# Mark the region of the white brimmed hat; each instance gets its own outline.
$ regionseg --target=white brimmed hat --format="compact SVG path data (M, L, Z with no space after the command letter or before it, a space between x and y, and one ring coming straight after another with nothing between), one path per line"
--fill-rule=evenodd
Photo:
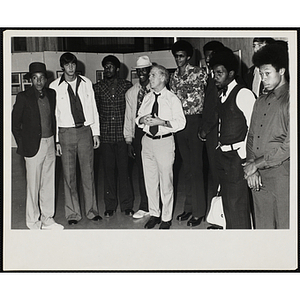
M142 56L140 57L139 57L137 61L135 69L136 68L144 68L152 66L152 64L148 56Z

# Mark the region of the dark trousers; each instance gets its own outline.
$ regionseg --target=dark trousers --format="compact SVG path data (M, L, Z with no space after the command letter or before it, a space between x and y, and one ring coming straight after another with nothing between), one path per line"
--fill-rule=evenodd
M185 191L185 197L184 212L192 212L193 217L203 217L206 212L206 203L204 186L203 165L203 158L202 156L204 143L197 137L198 130L201 125L202 119L201 115L186 115L186 128L177 133L177 139L179 150L182 160L182 164L184 169Z
M145 185L142 160L141 154L142 146L141 142L142 138L144 135L144 133L142 129L136 126L135 131L135 137L133 141L133 145L135 152L136 156L135 157L135 162L137 166L138 174L139 191L140 195L140 202L139 209L144 211L148 211L148 200Z
M208 162L208 176L207 197L207 212L208 212L211 205L211 201L214 196L216 195L219 183L219 181L216 163L216 148L218 143L217 132L217 127L216 127L207 135L205 145L207 154Z
M133 208L133 199L132 188L131 188L128 170L128 160L127 143L123 142L109 143L101 143L101 153L103 158L104 172L104 194L105 210L116 210L118 203L118 197L119 199L121 212L122 211Z
M251 229L250 212L249 196L247 183L244 177L242 161L237 152L237 151L222 152L219 147L216 151L216 157L217 169L221 187L221 193L224 212L226 223L226 229Z

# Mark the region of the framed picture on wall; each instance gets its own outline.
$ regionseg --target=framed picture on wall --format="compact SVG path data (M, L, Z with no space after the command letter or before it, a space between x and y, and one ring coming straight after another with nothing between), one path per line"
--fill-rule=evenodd
M61 70L60 71L56 71L56 76L57 78L61 77L64 72ZM82 72L80 71L76 71L76 75L82 75Z
M139 78L137 74L136 70L131 70L131 81L133 85L137 82L138 82Z
M13 74L12 72L12 77L11 81L12 87L12 95L17 95L19 92L24 91L30 87L32 86L30 79L27 77L28 73L26 72L14 72Z
M12 79L11 77L12 87L12 95L14 95L18 94L21 90L21 86L20 73L12 73Z
M28 88L32 86L31 80L28 78L28 74L27 72L25 73L21 73L21 77L22 89L23 91L28 89Z
M236 56L238 59L239 65L238 74L241 75L241 71L242 65L241 67L242 59L242 55L241 50L236 50L232 52L236 55Z
M62 76L63 72L64 71L56 71L56 77L58 78Z
M104 78L103 74L104 70L96 70L96 82L100 82L99 81L104 79Z

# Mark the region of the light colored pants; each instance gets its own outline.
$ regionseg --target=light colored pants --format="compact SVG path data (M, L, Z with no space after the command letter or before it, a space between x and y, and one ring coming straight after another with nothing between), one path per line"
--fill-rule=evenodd
M26 224L29 229L40 229L42 224L47 226L54 223L53 219L55 202L55 185L54 181L55 171L55 150L54 139L53 136L48 138L41 138L40 147L37 153L34 157L25 157L26 171L27 188L26 211Z
M59 139L62 150L62 156L61 156L64 178L65 208L65 215L67 220L81 220L82 218L77 187L77 158L78 158L80 169L82 186L84 201L85 213L88 219L91 219L98 215L99 215L97 206L94 179L94 156L93 141L91 129L89 126L84 126L80 128L59 128Z
M173 165L175 157L175 146L174 137L172 136L160 139L154 140L145 135L142 139L142 158L146 189L148 198L150 216L161 217L164 222L170 221L172 218L172 214L174 198L173 185ZM162 213L160 209L160 196L162 203Z

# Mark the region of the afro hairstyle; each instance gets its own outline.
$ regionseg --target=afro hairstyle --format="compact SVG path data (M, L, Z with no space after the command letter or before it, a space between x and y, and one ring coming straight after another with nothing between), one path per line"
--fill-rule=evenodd
M103 67L108 63L106 62L111 62L115 67L119 69L120 67L120 63L119 59L115 56L111 55L107 55L109 56L104 57L102 61L102 65Z
M237 73L239 64L237 58L231 49L227 48L228 47L224 47L215 53L210 61L210 64L212 68L217 65L223 65L226 69L228 72L233 71L235 72L235 76Z
M188 42L184 40L179 40L173 44L171 50L174 57L176 53L176 52L180 51L184 51L186 52L188 57L192 57L193 53L193 49L192 45Z
M254 54L252 59L253 63L256 67L260 67L261 65L270 64L277 70L275 71L279 71L279 69L283 68L287 69L288 67L288 46L286 42L282 41L276 41L275 43L269 44L265 46L259 51Z
M218 41L215 40L211 41L207 43L203 46L203 50L204 52L208 51L212 51L215 52L220 50L224 47L223 43L222 43Z

